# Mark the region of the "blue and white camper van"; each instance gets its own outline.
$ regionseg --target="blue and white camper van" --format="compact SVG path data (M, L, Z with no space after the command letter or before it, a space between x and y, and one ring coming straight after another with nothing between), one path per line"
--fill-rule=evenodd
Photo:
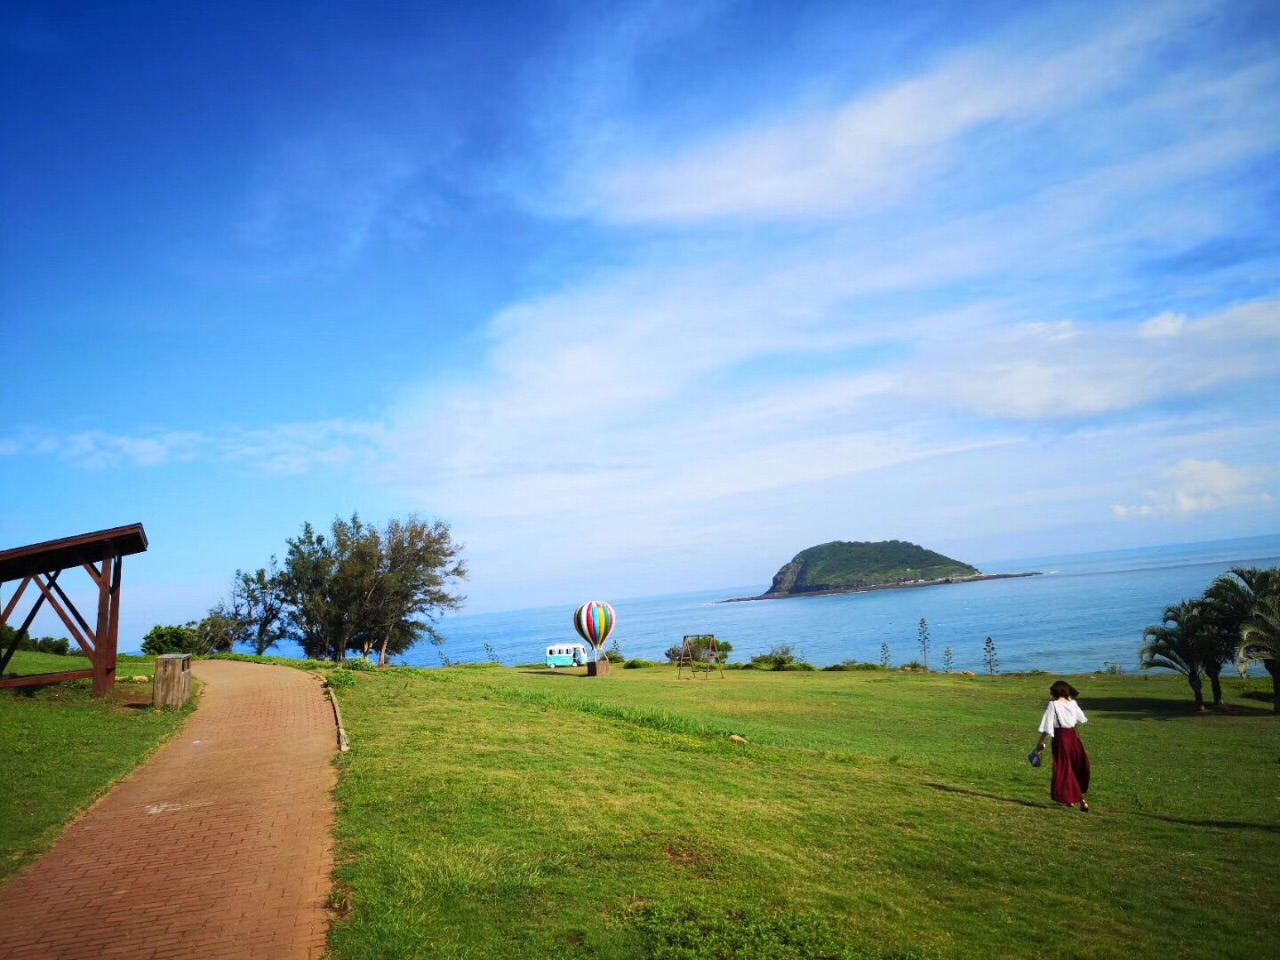
M585 645L579 644L554 644L547 647L546 652L546 665L550 668L583 665L587 663L589 659Z

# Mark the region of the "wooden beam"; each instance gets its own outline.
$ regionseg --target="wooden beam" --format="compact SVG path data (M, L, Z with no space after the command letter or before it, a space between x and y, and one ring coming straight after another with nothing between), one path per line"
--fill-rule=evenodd
M31 576L27 576L22 581L14 595L8 604L0 615L0 624L7 624L8 620L32 578Z
M88 624L75 606L73 602L66 594L60 584L55 583L50 584L63 602L68 610L75 618L87 636L91 637L96 644L98 638L91 630Z
M0 679L0 689L47 685L67 681L93 678L94 670L80 670L54 673L49 673L7 678Z
M94 696L104 697L109 694L115 683L116 671L116 638L115 633L118 629L118 612L115 608L118 604L122 559L107 552L102 561L102 576L100 580L99 605L97 623L97 654L94 660Z
M46 597L42 595L33 606L5 652L0 652L0 674L1 676L8 665L22 638L27 632L31 624L34 620Z
M41 591L43 595L42 599L47 599L81 647L92 660L94 655L93 651L96 644L96 636L90 635L88 640L80 632L76 624L61 607L51 591L41 580L38 574L33 579L36 585ZM61 571L56 571L52 574L47 576L50 584L54 583Z

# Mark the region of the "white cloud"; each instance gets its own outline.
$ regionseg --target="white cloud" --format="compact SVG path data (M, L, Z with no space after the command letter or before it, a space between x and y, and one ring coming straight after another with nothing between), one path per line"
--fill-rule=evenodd
M1194 24L1210 4L1186 3L1141 8L1121 21L1103 23L1092 36L1046 39L1047 27L1032 20L1025 30L995 43L954 54L929 71L823 109L809 109L799 118L792 113L729 133L716 132L670 159L670 145L648 148L641 142L618 143L618 130L610 130L611 146L585 148L585 159L598 167L575 186L591 211L615 220L689 222L724 217L769 218L829 218L892 204L960 160L959 143L966 136L994 124L1031 124L1130 83L1166 46Z
M1269 472L1258 468L1235 468L1220 460L1184 459L1165 471L1163 487L1145 492L1145 503L1133 505L1112 505L1113 515L1122 520L1172 516L1186 516L1217 511L1273 509L1276 505L1276 495L1268 488Z
M1140 329L1140 336L1151 339L1180 336L1187 328L1188 321L1185 315L1166 310L1142 325Z
M1215 388L1265 377L1280 350L1280 301L1266 301L1228 310L1195 322L1167 311L1136 327L1124 324L1036 324L992 329L976 337L944 338L925 349L937 367L934 376L915 378L913 390L922 397L949 398L984 416L1020 420L1070 419L1132 410L1173 398L1197 396Z
M309 423L281 424L259 429L230 429L220 432L182 431L159 431L129 435L96 430L76 432L64 435L28 432L0 441L0 456L55 456L81 469L155 468L176 462L219 461L244 465L268 474L302 474L318 468L348 467L376 461L381 447L382 429L375 424L341 421L322 421Z

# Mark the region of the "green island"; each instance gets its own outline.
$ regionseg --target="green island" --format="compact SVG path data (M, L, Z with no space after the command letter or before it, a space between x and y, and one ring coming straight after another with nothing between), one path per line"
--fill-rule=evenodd
M1032 573L985 575L975 567L906 541L891 540L870 542L856 541L834 541L804 549L775 573L769 589L758 597L740 599L773 599L797 596L858 592L989 579L999 579L1036 575Z
M1280 934L1280 915L1264 903L1280 856L1280 795L1268 681L1224 677L1221 708L1199 713L1179 676L1101 675L1072 678L1090 721L1082 732L1096 768L1088 816L1049 801L1049 771L1026 763L1053 676L980 676L873 669L834 671L728 671L723 679L680 681L670 666L616 670L608 682L580 679L577 671L483 666L341 670L328 663L273 659L329 676L352 743L338 765L333 960L436 957L773 958L1206 957L1251 960ZM51 820L69 818L179 718L92 704L81 683L0 699L0 729L19 734L6 776L21 792L0 791L0 822L11 821L4 852L10 868L48 844ZM41 792L43 825L14 820L8 802L62 778L104 747L100 727L132 745L74 799ZM54 722L55 706L74 715Z

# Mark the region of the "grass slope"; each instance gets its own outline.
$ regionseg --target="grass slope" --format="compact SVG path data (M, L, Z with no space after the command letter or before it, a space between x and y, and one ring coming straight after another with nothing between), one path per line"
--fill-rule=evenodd
M0 690L0 767L5 781L0 793L0 881L7 877L48 848L75 813L87 807L114 782L128 773L183 722L186 711L153 711L151 684L118 684L111 699L93 698L89 680L36 688ZM8 674L25 675L91 668L88 659L19 651L9 665ZM150 658L119 658L118 676L153 675Z
M338 880L348 889L353 913L331 935L337 960L391 957L797 957L880 956L1116 958L1138 956L1253 958L1280 933L1280 917L1266 907L1280 856L1280 784L1276 725L1257 681L1229 683L1229 709L1220 714L1194 715L1180 678L1100 677L1077 679L1090 723L1082 732L1096 767L1089 816L1050 804L1047 767L1035 771L1025 762L1052 678L973 678L872 673L735 673L725 680L677 681L668 669L620 671L601 681L497 667L364 674L339 694L353 749L339 761ZM749 738L745 748L727 742L733 732Z

